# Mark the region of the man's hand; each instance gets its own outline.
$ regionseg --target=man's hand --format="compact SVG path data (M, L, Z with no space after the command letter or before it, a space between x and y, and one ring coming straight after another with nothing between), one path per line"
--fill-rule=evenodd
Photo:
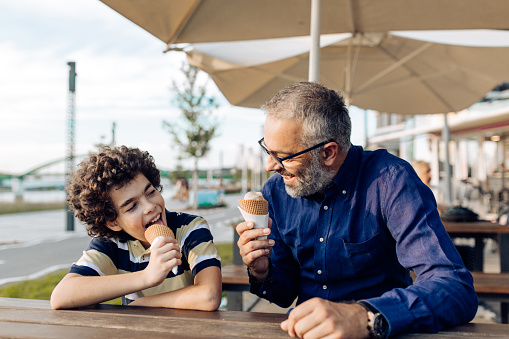
M292 337L296 337L308 339L321 338L333 339L334 338L368 338L367 321L368 318L366 309L360 305L354 304L337 303L319 298L313 298L303 303L296 307L290 312L288 320L281 323L281 328L285 331Z
M169 237L163 237L152 245L151 250L150 260L148 265L145 269L147 284L152 287L161 284L166 278L170 270L175 266L181 265L182 263L181 259L182 255L176 239Z
M250 221L241 223L237 225L236 230L239 235L239 239L237 243L239 250L241 256L244 264L249 267L251 273L256 279L261 280L265 279L268 275L269 259L275 241L271 239L261 240L256 240L257 237L266 236L271 233L272 220L269 218L268 228L262 228L254 229L254 223Z

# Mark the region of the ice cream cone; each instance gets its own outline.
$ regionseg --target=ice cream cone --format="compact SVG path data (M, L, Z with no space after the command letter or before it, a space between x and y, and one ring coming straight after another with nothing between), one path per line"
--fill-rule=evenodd
M238 199L241 209L250 214L257 215L264 215L268 214L268 203L269 202L264 199L253 199L249 200L243 199Z
M168 227L164 225L156 224L149 226L145 231L145 237L147 241L151 244L153 243L154 239L158 237L159 236L165 236L175 238L175 236L172 230Z
M155 239L162 236L164 237L168 237L175 238L175 236L172 230L168 227L164 225L159 224L155 224L150 226L145 230L145 237L148 242L152 245ZM174 266L172 269L173 274L176 275L178 274L178 266Z

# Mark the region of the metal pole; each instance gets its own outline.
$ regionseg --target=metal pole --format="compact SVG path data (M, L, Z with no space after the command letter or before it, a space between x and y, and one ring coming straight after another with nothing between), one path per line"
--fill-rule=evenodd
M69 82L68 103L67 126L67 159L66 176L70 175L74 169L75 143L75 90L76 70L76 66L75 62L69 62L66 64L70 67L69 72ZM66 213L66 231L74 231L74 214L67 204Z
M321 0L312 0L311 9L311 25L310 29L311 37L311 43L309 63L309 82L320 82L320 46L321 12Z
M447 113L444 113L444 124L443 133L445 148L445 163L444 167L446 174L446 202L448 206L452 206L452 187L450 161L449 147L450 137L450 131L447 119Z

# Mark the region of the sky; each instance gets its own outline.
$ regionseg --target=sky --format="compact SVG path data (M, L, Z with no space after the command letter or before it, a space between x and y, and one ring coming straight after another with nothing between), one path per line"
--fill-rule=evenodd
M163 122L178 119L180 112L172 101L171 83L182 79L180 68L186 56L179 52L162 53L166 47L164 43L97 0L1 0L0 8L0 173L21 174L48 162L62 158L66 155L68 100L69 61L76 61L75 130L75 154L85 154L95 149L96 143L110 143L112 124L116 124L115 134L116 144L137 147L150 153L160 169L173 170L178 163L178 151L172 144L169 134L163 127ZM264 113L260 110L231 106L210 79L209 94L218 98L221 106L214 115L220 126L220 136L214 139L210 153L198 163L200 168L234 167L237 163L239 146L259 152L257 141L263 134ZM364 140L364 115L361 110L351 107L353 144L362 144ZM192 168L191 162L182 161L183 167Z

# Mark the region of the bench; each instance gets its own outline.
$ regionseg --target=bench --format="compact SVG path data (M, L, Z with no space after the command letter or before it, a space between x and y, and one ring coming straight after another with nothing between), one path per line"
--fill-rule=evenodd
M226 293L227 301L228 303L226 308L230 311L242 311L243 307L242 292L249 291L250 286L248 277L246 267L245 265L237 265L226 265L221 268L222 278L222 288Z
M249 280L247 272L245 265L226 265L221 268L222 276L222 283L223 291L249 291Z
M486 273L474 271L475 272L471 272L474 282L474 287L479 299L501 302L501 323L506 324L508 323L509 306L509 272L495 273ZM412 279L415 280L415 273L411 272Z
M471 272L474 280L474 288L480 300L481 299L495 301L499 301L501 304L501 323L506 324L508 323L509 313L509 272L495 273Z

